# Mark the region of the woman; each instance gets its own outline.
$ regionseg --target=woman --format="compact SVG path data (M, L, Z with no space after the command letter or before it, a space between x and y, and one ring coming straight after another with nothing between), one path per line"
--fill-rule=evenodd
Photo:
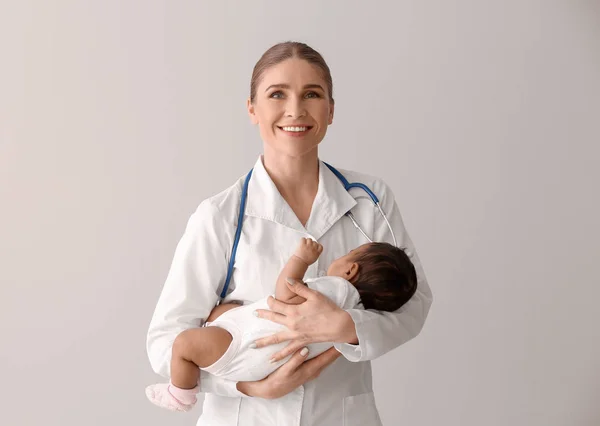
M330 71L320 54L304 44L288 42L273 46L263 55L254 68L247 107L250 118L259 128L265 149L254 167L248 187L248 195L234 271L225 302L235 300L248 303L273 293L279 271L302 236L312 238L323 244L324 250L318 261L308 269L307 278L323 275L331 261L365 242L365 238L344 215L350 210L367 235L375 241L394 242L385 221L360 190L346 191L336 176L318 158L318 147L333 119L334 104ZM290 345L277 355L280 359L293 352L289 361L263 380L255 382L228 382L202 373L200 390L206 393L203 411L197 425L278 425L380 425L373 394L370 361L416 336L421 330L432 301L432 296L414 247L405 229L392 192L382 180L347 170L339 170L349 181L364 183L377 195L400 246L406 248L417 271L419 289L408 303L394 313L338 308L325 297L301 285L291 285L290 289L307 299L302 305L292 306L270 299L271 311L259 311L258 316L287 325L290 330L258 341L257 347L290 339ZM155 311L148 334L148 353L153 370L168 378L172 344L177 334L186 329L201 326L217 302L225 280L235 232L243 185L246 176L242 176L233 186L201 203L190 219L185 232L177 247L171 268ZM335 347L306 363L305 345L322 341L336 342Z

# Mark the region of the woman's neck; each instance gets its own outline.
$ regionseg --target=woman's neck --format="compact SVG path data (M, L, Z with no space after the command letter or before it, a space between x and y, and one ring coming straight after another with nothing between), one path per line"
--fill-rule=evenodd
M308 221L314 200L318 191L319 179L319 168L318 153L317 149L307 155L300 157L292 157L278 154L265 149L262 159L263 164L265 168L281 195L292 209L303 225Z
M301 193L312 192L316 193L319 181L319 168L318 153L315 148L314 152L301 157L293 157L282 155L265 150L262 156L262 161L265 168L271 178L279 190L284 192L293 196L297 196Z

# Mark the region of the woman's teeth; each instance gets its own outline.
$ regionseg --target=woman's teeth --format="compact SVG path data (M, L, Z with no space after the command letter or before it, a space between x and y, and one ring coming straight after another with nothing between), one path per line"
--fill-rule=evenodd
M290 132L303 132L309 129L307 128L309 127L282 127L282 130Z

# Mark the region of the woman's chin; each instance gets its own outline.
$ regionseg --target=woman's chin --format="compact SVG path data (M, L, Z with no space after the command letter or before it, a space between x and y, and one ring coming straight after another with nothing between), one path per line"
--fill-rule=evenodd
M314 153L318 153L318 142L316 145L314 142L306 143L300 143L300 141L295 142L293 141L277 141L277 144L265 144L265 151L270 151L277 155L282 155L290 157L297 158L303 157L307 155L311 155Z

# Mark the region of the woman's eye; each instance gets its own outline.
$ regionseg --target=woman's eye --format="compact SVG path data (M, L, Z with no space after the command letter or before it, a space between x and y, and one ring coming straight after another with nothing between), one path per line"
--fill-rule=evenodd
M285 96L283 92L279 91L275 91L268 96L271 98L277 99L281 99ZM314 98L320 98L320 95L316 92L310 92L306 93L305 98L311 99Z

